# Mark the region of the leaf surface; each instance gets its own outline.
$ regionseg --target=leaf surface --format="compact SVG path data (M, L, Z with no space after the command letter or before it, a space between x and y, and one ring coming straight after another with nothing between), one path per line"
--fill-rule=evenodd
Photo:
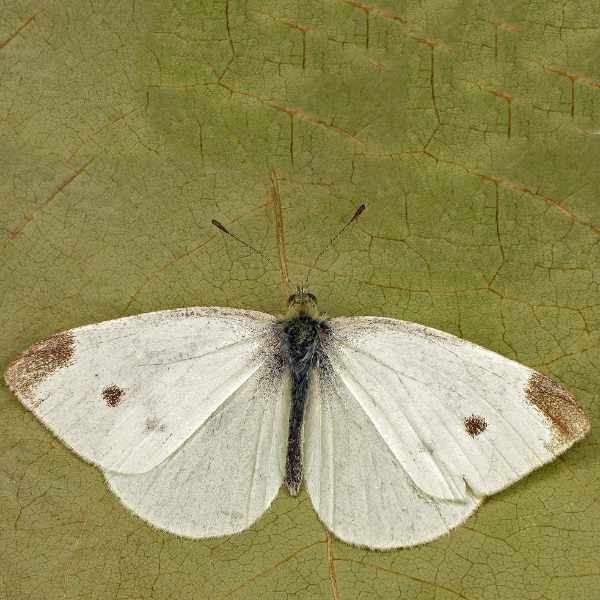
M454 333L542 371L570 388L592 419L590 436L560 459L485 502L467 523L436 542L407 550L382 553L350 547L328 536L304 493L293 499L282 489L271 510L249 531L234 537L200 541L181 539L153 529L126 511L107 489L100 473L66 449L3 387L0 391L0 596L9 600L262 598L297 599L403 598L409 600L553 600L593 598L600 586L598 422L600 378L600 203L600 77L600 17L593 2L434 3L329 1L105 2L7 0L0 11L0 285L1 367L32 343L59 330L139 312L186 305L222 305L282 313L288 292L285 281L300 282L318 253L364 201L368 210L313 268L310 286L329 315L372 314L412 320ZM210 226L214 217L270 258L262 258Z

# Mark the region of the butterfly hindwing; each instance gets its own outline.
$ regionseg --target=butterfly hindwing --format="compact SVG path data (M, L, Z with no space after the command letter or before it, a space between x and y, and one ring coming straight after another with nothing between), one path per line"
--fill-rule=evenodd
M416 545L436 538L465 520L481 501L467 492L460 501L434 499L420 490L384 441L379 431L334 369L320 365L316 370L311 385L305 420L304 454L305 481L310 498L321 521L340 539L352 544L382 549Z
M175 534L195 538L219 536L239 532L250 526L270 505L283 482L290 400L290 377L275 366L266 364L250 377L178 450L149 472L137 475L126 475L104 472L110 488L128 508L155 526Z
M274 349L274 317L260 312L210 307L167 310L133 316L81 327L57 334L33 346L10 365L4 377L22 403L71 448L86 460L112 472L127 473L143 473L158 465L182 445L228 398L252 379Z

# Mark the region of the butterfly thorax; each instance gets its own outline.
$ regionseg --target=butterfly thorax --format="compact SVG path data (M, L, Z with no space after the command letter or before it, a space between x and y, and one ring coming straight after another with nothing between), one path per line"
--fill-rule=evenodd
M313 313L318 316L316 309L316 299L311 294L311 298L306 298L310 304L304 302L304 298L299 302L290 302L290 315L282 322L283 340L283 348L290 371L292 383L292 404L290 412L285 482L291 494L296 496L303 477L302 460L302 428L310 378L312 368L318 356L321 346L321 339L324 333L328 328L327 321L312 317ZM308 304L309 311L299 310Z

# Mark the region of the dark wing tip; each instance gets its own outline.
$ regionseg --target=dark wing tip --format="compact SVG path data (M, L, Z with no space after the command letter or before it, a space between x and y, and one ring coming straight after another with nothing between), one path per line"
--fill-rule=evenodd
M74 337L71 332L67 331L56 334L33 345L9 365L4 375L4 379L11 390L22 400L31 400L33 389L48 376L70 363L73 356L75 343Z
M562 445L570 445L584 437L590 429L590 422L584 411L575 401L573 397L561 384L538 372L533 372L528 381L526 389L526 396L528 401L543 413L552 426L558 442Z

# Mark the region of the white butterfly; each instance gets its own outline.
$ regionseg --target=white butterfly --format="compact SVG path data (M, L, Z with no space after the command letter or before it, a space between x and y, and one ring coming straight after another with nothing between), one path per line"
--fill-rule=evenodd
M181 536L200 538L237 533L249 527L266 511L284 482L294 495L303 481L320 520L341 540L382 550L432 541L467 519L484 497L497 492L559 455L587 433L590 423L564 387L525 366L449 334L411 322L379 317L321 318L313 295L301 288L289 298L289 314L283 321L262 312L227 308L189 308L160 311L93 324L59 333L32 346L9 367L4 377L21 402L83 459L101 468L110 487L127 508L155 526Z

